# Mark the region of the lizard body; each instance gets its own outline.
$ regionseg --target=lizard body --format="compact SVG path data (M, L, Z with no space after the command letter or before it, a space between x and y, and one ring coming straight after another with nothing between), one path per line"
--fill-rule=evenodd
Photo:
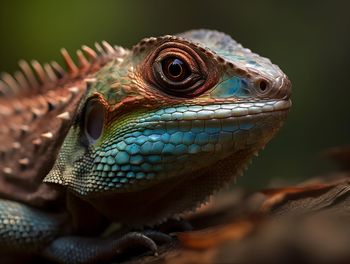
M59 262L91 262L110 258L124 240L116 238L102 241L99 235L107 223L119 222L136 227L158 224L185 211L192 210L205 201L210 195L239 174L257 151L264 147L280 128L291 105L290 99L291 85L285 74L267 59L259 56L244 48L225 34L208 30L196 30L177 35L144 39L131 50L111 46L106 42L96 46L97 52L85 46L77 53L79 62L78 67L64 49L63 53L67 66L67 73L56 63L42 65L35 61L30 65L21 61L22 73L18 72L13 76L4 73L0 85L0 137L3 144L0 148L0 208L2 221L11 222L5 226L6 232L0 236L0 250L19 252L25 251L37 253ZM30 232L18 232L19 226L27 228ZM149 244L153 242L143 238Z

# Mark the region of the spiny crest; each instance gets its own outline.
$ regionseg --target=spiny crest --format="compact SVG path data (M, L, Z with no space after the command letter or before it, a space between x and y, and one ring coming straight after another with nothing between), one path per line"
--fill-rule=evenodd
M0 97L12 97L22 95L39 94L48 89L52 89L63 85L67 82L87 75L94 72L110 60L114 58L120 58L127 54L128 51L121 47L117 46L111 46L107 41L102 41L101 44L95 42L95 49L83 45L76 53L78 64L76 64L65 48L61 49L61 53L65 62L67 70L65 70L55 61L48 63L40 64L38 61L34 60L29 63L23 60L19 61L19 65L21 70L16 72L12 75L5 72L0 75Z
M120 63L129 52L120 47L113 47L104 41L100 44L96 44L94 49L84 45L76 54L77 62L74 62L73 58L65 49L61 50L66 66L66 70L56 62L42 64L34 60L29 63L25 61L19 61L20 70L12 75L7 73L0 74L0 136L1 140L0 151L0 192L3 198L13 199L37 206L45 206L55 200L58 194L48 186L42 184L42 180L51 168L56 158L57 154L76 115L85 91L89 83L96 81L93 74L110 61L115 60Z

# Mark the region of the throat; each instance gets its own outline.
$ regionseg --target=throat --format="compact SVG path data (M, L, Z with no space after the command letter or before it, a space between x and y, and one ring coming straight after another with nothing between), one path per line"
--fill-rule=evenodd
M183 175L162 181L146 189L121 193L112 193L91 198L89 198L89 202L102 214L112 221L123 223L132 227L152 226L163 222L170 218L175 217L182 213L194 210L203 203L207 201L212 194L226 185L242 172L252 155L254 151L246 149L236 152L235 155L220 161L214 166L196 172L190 175Z

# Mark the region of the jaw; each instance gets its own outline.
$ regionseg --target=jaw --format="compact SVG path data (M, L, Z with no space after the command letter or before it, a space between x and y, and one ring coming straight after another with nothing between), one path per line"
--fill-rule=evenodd
M199 153L187 154L185 162L180 160L171 161L167 163L167 174L162 174L164 170L155 178L146 179L128 178L128 188L118 188L111 182L105 181L115 179L116 173L109 171L94 175L92 159L80 159L85 164L79 164L78 168L85 171L75 175L73 170L60 170L59 175L64 178L64 183L73 193L89 203L98 211L112 221L123 222L135 227L160 223L170 217L195 208L208 199L211 194L224 186L241 173L255 153L263 147L276 133L287 116L288 102L281 102L286 107L279 109L271 108L271 104L282 105L278 103L263 104L259 107L266 110L259 113L245 115L241 105L235 106L238 111L233 111L236 117L219 119L220 115L230 113L229 111L218 111L211 106L207 107L208 111L203 111L199 114L208 117L204 120L196 119L205 124L205 120L210 120L211 125L220 124L219 128L210 126L200 126L194 125L190 131L197 133L199 128L206 129L209 133L214 132L221 138L221 148L217 151L206 151L204 156ZM178 126L174 127L172 120L164 122L153 119L152 115L148 115L149 120L136 121L130 127L122 126L129 133L125 138L114 137L114 141L108 139L109 144L119 146L115 139L120 138L120 142L127 144L122 151L126 152L128 143L130 147L136 145L127 140L133 132L148 142L160 143L159 139L167 133L179 133L182 128ZM152 153L140 153L144 149L140 147L133 151L126 161L131 162L133 153L144 158L152 157L148 162L154 161L155 153L162 157L165 153L159 152L153 153L156 149L152 147L146 150ZM155 128L162 129L157 137L152 136ZM199 124L195 121L177 120L177 124L188 122ZM219 114L218 118L213 118L209 110L215 114ZM151 134L147 135L140 132L148 130ZM114 149L103 151L106 155ZM231 137L220 137L223 133ZM169 151L176 158L180 156ZM108 169L113 168L114 164L107 166ZM227 104L221 107L230 109ZM204 137L204 140L207 144L208 137ZM250 105L245 104L247 108L252 109ZM118 165L121 170L124 165ZM68 182L75 182L69 186ZM153 116L159 115L160 111ZM124 123L130 125L129 121ZM206 149L204 144L202 150ZM116 163L121 161L116 159Z
M83 162L93 160L90 165L78 164L80 169L90 167L85 177L74 177L85 189L79 194L89 196L99 196L105 193L117 193L136 192L172 178L177 178L181 175L191 175L210 166L214 166L218 161L226 159L238 151L248 149L256 149L256 146L264 145L273 135L284 119L289 103L283 101L273 102L244 103L207 105L208 106L187 105L165 108L151 112L145 112L120 120L111 127L101 145Z
M183 174L161 180L144 188L127 192L117 192L86 198L92 205L105 216L114 221L118 221L134 227L141 227L147 225L155 225L184 212L193 210L206 201L216 191L229 184L233 179L242 174L252 158L275 134L278 130L288 111L281 111L274 114L272 127L274 128L256 135L259 139L255 143L240 149L233 150L222 159L216 161L209 166L205 161L200 169Z
M92 197L88 198L88 202L92 204L95 208L112 221L121 222L132 227L152 226L164 222L170 217L175 217L183 212L195 210L198 206L207 201L214 192L222 188L229 183L236 177L242 174L257 149L248 149L238 151L231 156L224 160L219 161L212 167L199 170L194 173L178 176L180 177L167 179L145 189L138 191L119 193L113 193L102 195L98 197Z

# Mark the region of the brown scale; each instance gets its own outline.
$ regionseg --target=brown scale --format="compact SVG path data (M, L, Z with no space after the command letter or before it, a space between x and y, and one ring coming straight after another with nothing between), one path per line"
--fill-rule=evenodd
M93 81L92 75L110 60L119 58L125 54L124 49L117 47L113 47L104 41L102 45L96 44L96 50L86 46L82 46L82 50L77 51L78 67L65 49L61 50L67 68L67 72L56 62L42 65L36 61L32 61L30 64L24 61L19 62L21 70L12 75L6 73L1 74L0 82L0 198L15 200L42 207L51 205L58 200L58 192L42 182L44 178L51 168L56 158L58 150L62 143L76 114L79 103L89 82Z

